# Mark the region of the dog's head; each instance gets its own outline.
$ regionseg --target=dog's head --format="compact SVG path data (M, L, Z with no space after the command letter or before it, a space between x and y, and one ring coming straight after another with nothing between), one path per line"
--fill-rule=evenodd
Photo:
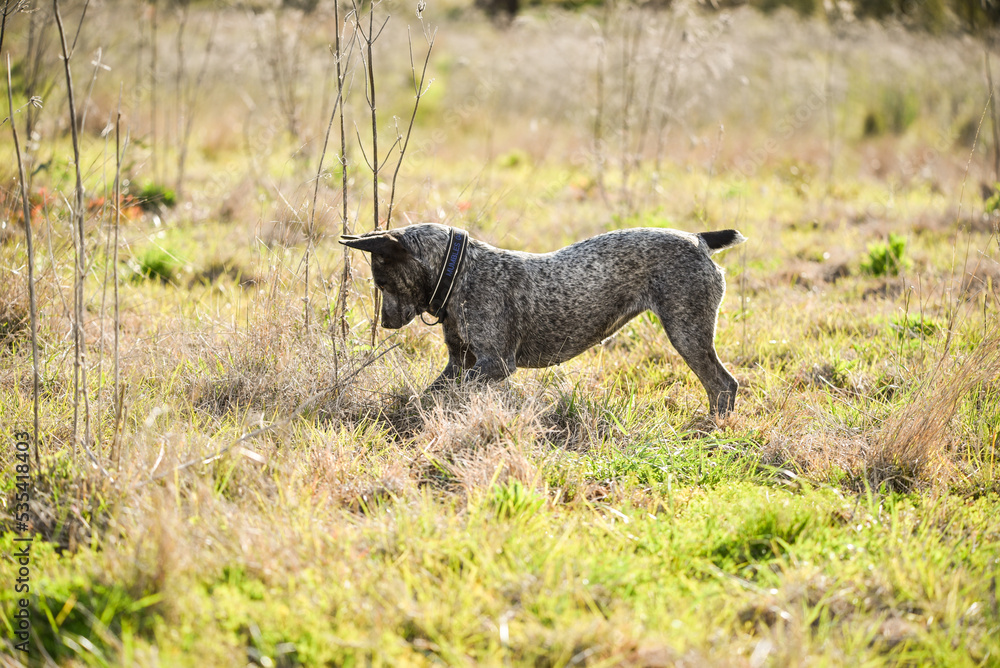
M422 256L422 244L401 230L369 232L363 235L343 235L340 241L346 246L370 253L373 279L376 286L382 293L382 307L381 316L382 326L388 329L397 329L403 327L428 308L433 287L429 264Z

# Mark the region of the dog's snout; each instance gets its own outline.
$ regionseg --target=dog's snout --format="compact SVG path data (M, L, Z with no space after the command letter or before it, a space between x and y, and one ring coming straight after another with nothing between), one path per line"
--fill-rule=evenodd
M412 307L404 301L389 293L383 292L382 296L383 300L382 304L381 315L382 326L387 329L399 329L406 325L416 316L416 312Z

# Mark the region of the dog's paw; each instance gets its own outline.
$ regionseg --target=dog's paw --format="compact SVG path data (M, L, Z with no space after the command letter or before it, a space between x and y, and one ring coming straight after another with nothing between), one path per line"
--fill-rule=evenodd
M439 377L424 389L423 394L437 394L455 388L458 384L456 379Z

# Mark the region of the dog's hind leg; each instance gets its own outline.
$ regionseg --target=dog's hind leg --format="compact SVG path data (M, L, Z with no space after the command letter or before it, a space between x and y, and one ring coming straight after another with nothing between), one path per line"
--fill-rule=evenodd
M688 365L695 373L707 392L711 413L722 416L733 410L739 383L728 371L718 358L714 344L716 312L706 310L711 307L706 304L705 312L694 315L667 312L667 308L654 308L653 310L659 318L672 344Z

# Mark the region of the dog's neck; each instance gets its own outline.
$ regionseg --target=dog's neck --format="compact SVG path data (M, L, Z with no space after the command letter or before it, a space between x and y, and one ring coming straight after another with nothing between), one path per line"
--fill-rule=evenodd
M466 232L454 228L450 228L449 236L439 275L426 312L438 320L431 324L439 324L445 316L445 308L453 290L455 280L459 273L468 245L469 237Z

